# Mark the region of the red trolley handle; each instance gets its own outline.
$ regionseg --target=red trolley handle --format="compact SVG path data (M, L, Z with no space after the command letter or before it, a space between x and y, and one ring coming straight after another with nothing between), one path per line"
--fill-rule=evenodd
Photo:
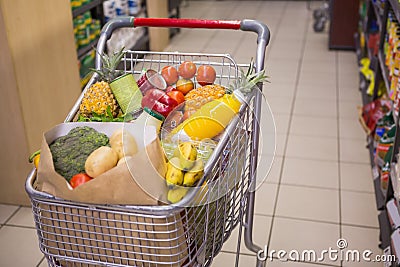
M107 22L102 29L97 46L97 51L100 55L104 51L106 42L111 36L112 32L116 29L126 27L155 27L178 28L191 28L214 29L222 29L235 30L252 31L258 34L257 44L258 43L256 59L256 71L263 70L265 51L267 45L268 45L270 38L270 32L267 26L260 21L247 19L241 20L207 20L199 19L177 18L146 18L124 17L118 17ZM101 64L100 56L96 55L95 65L97 70L101 68Z

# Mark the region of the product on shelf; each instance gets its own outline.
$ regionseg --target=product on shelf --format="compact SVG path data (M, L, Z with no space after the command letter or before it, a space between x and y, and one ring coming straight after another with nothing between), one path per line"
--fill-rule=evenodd
M400 58L400 29L399 24L392 14L389 15L387 22L387 32L385 38L384 48L385 60L385 64L388 68L390 87L389 95L390 99L394 100L396 96L396 93L399 82L398 83L399 78Z
M103 10L106 22L111 19L116 17L117 16L137 16L141 11L142 0L107 0L103 2Z

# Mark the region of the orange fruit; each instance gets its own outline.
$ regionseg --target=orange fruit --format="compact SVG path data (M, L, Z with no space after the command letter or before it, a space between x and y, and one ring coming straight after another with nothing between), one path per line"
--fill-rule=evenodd
M176 84L176 89L181 92L185 95L194 88L194 84L191 80L187 79L179 79Z

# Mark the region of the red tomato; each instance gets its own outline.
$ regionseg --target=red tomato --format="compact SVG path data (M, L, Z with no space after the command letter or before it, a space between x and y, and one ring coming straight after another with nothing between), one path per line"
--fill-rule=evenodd
M161 73L162 76L165 80L167 84L167 85L171 85L177 82L178 78L179 80L178 72L175 67L170 66L166 66L162 68Z
M183 93L179 91L170 91L172 92L168 92L167 94L176 101L177 101L179 105L180 104L184 102L185 101L185 97Z
M78 186L87 182L93 179L88 175L85 173L80 173L73 176L70 181L70 185L74 188L78 187Z
M185 79L179 79L176 84L176 89L181 92L185 95L194 88L194 84L191 80Z
M196 66L193 62L189 61L184 61L179 67L178 71L180 76L185 79L189 79L193 77L196 73Z
M211 66L207 65L203 65L198 68L198 69L196 77L197 82L202 86L213 84L216 78L216 73L215 69Z

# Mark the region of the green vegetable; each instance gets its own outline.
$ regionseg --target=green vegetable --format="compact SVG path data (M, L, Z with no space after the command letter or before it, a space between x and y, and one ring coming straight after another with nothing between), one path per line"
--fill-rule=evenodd
M87 126L77 127L71 130L67 135L57 138L49 147L52 154L55 170L68 181L76 174L85 172L85 161L91 153L99 147L108 145L109 139L105 134L97 132L95 129Z
M127 113L123 115L119 116L115 118L112 114L110 106L107 106L106 114L101 114L101 115L94 112L92 112L92 116L90 117L86 117L81 114L79 116L77 120L79 122L122 122L129 121L134 119L134 117L131 113Z

